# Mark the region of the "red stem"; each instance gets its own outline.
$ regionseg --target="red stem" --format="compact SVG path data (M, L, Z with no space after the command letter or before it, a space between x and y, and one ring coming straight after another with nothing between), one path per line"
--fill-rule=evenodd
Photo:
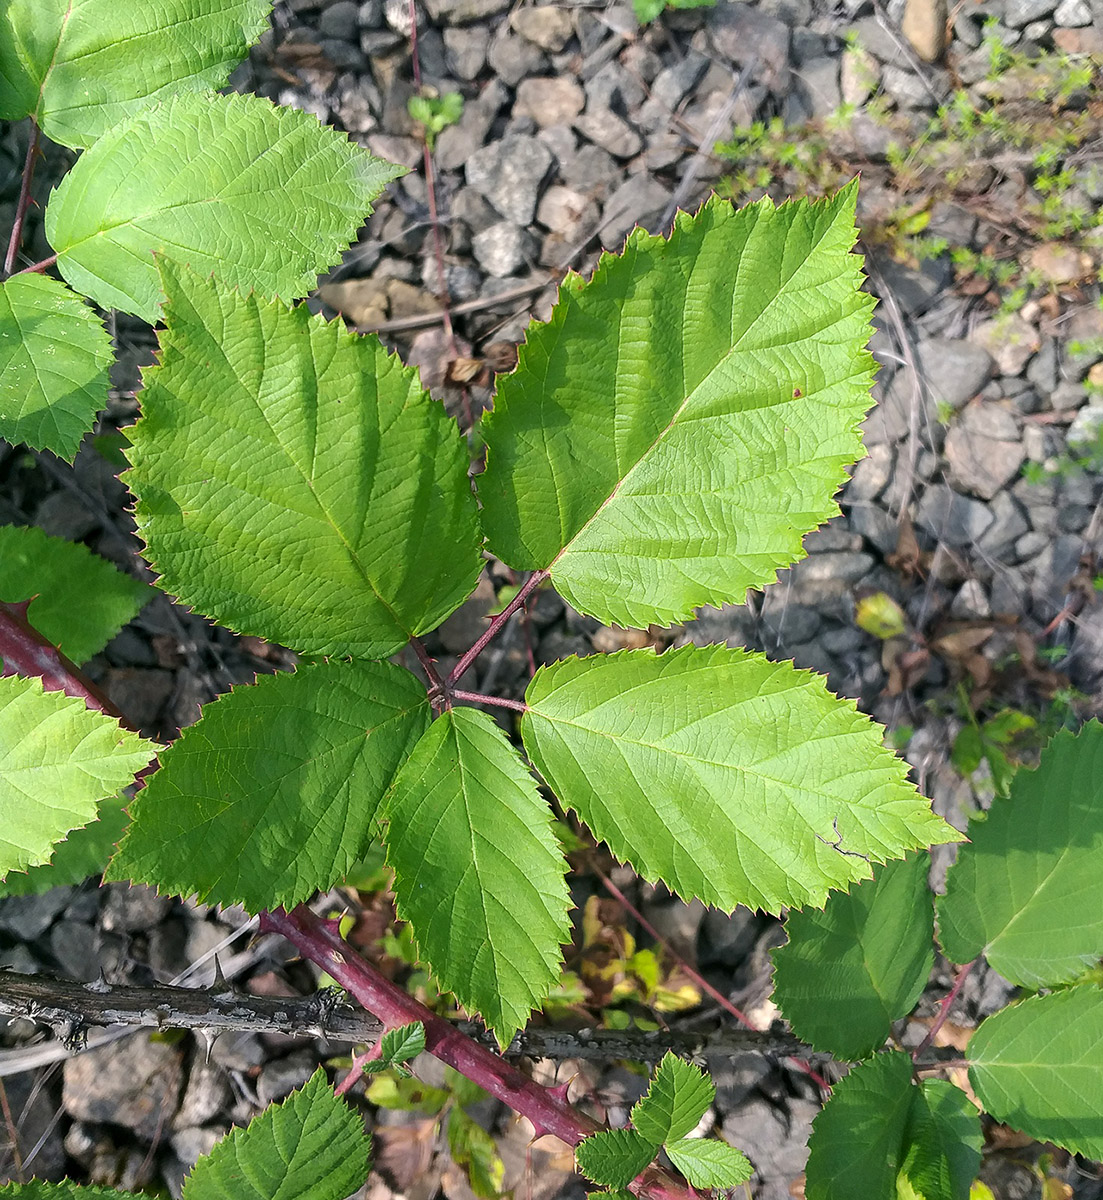
M973 968L978 960L975 959L961 967L950 991L941 1001L939 1011L928 1033L921 1043L912 1052L913 1063L926 1051L947 1019L953 1003Z
M411 637L410 644L429 681L431 695L435 693L444 696L448 690L442 677L436 667L435 660L430 656L423 643L416 637Z
M63 654L29 623L27 617L28 601L20 603L0 602L0 656L3 660L2 676L17 674L27 678L40 677L46 691L57 690L84 701L88 707L111 716L129 728L129 724L104 693Z
M446 683L450 688L460 679L486 646L501 630L512 615L522 607L529 597L549 576L549 571L545 569L533 573L506 607L492 619L487 629L460 659L449 675Z
M340 937L336 923L318 917L303 905L288 913L280 909L260 914L260 929L281 934L355 997L388 1028L419 1021L425 1027L426 1049L532 1122L536 1137L550 1133L572 1147L602 1127L567 1103L564 1085L553 1089L537 1084L501 1058L472 1040L381 975ZM629 1187L638 1196L658 1200L689 1200L691 1193L664 1170L653 1166L645 1170Z
M31 134L22 174L21 186L13 225L4 263L4 275L12 275L22 238L23 225L30 202L30 192L39 146L39 130L32 118Z
M32 273L42 273L57 262L57 254L54 254L36 263L17 271L12 272L11 277L15 277L23 274Z

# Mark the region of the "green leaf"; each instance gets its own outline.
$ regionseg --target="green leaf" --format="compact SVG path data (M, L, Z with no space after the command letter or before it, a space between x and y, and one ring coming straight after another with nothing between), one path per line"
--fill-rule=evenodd
M657 656L645 650L566 660L538 670L528 688L522 734L529 757L562 802L576 810L592 831L648 880L662 880L676 892L730 910L740 903L777 912L783 905L824 904L828 890L871 875L870 861L902 856L909 849L958 839L959 835L934 814L906 778L906 766L881 744L882 731L856 710L853 702L831 696L820 676L737 649L689 646Z
M792 201L777 209L767 199L736 212L727 202L711 198L695 218L680 212L669 240L635 230L622 257L603 256L589 284L572 275L565 281L550 322L530 328L514 374L500 378L493 412L484 423L489 465L480 482L486 532L493 552L515 568L549 568L557 590L576 608L611 624L640 627L686 620L699 605L743 600L748 589L772 582L778 570L803 556L802 537L839 510L833 497L861 450L859 426L869 405L874 362L865 349L873 299L859 291L861 261L853 254L855 189L852 185L827 202Z
M666 0L633 0L633 8L639 24L644 25L649 23L660 15L666 6Z
M387 663L307 665L292 674L267 675L208 704L200 721L184 730L179 739L161 754L161 766L130 806L133 822L108 870L109 879L145 881L167 891L224 904L242 903L252 912L281 905L289 908L341 879L369 845L380 802L406 754L429 722L429 708L423 686L404 668Z
M32 599L27 612L30 624L74 662L79 665L103 648L154 594L149 586L125 574L82 545L47 535L38 529L0 525L0 601L19 602Z
M316 655L389 656L416 634L433 629L471 593L482 565L476 510L468 479L468 457L456 424L423 392L416 372L385 351L375 336L358 337L299 308L242 295L192 273L165 270L168 303L161 364L144 372L143 417L130 431L128 484L138 497L136 519L164 588L220 623Z
M962 964L984 954L993 968L1012 982L1032 988L1071 981L1103 953L1103 889L1099 885L1099 867L1103 849L1103 807L1099 802L1099 780L1103 772L1103 726L1093 719L1076 735L1063 730L1045 747L1037 770L1020 769L1014 777L1008 799L996 799L984 820L969 825L970 843L962 847L947 877L947 891L937 904L941 945L949 959Z
M1092 1159L1103 1159L1103 991L1093 985L1084 985L1050 995L1034 997L987 1018L968 1043L969 1077L986 1111L997 1120L1020 1130L1041 1141L1049 1141Z
M133 1200L134 1193L122 1192L109 1188L82 1186L67 1180L56 1183L37 1180L32 1180L26 1183L11 1183L0 1185L0 1200Z
M606 1130L586 1138L577 1146L576 1155L579 1170L591 1181L609 1187L624 1188L651 1163L658 1150L658 1145L651 1142L635 1131L627 1130Z
M711 1081L700 1069L668 1052L659 1065L646 1095L632 1107L631 1116L633 1127L649 1141L658 1144L682 1138L695 1128L715 1097L715 1089Z
M665 1150L672 1163L694 1187L726 1189L735 1187L749 1180L754 1169L747 1157L738 1149L719 1140L686 1138L665 1146Z
M36 449L47 449L72 462L83 436L93 427L96 413L107 405L108 367L112 358L111 342L98 315L61 281L36 273L16 275L0 284L0 436L12 443L24 443Z
M43 689L41 680L11 676L0 679L0 880L11 870L23 870L49 861L53 846L71 830L96 819L97 802L127 786L156 753L155 745L120 726L116 720L87 708L80 699Z
M381 1058L388 1065L403 1064L408 1062L425 1050L425 1028L419 1021L385 1031L381 1040Z
M880 1053L851 1070L847 1076L834 1086L831 1096L815 1120L809 1143L805 1193L808 1200L852 1200L859 1195L865 1200L896 1200L896 1177L903 1158L906 1132L913 1099L910 1058L902 1052Z
M182 94L107 131L78 161L49 199L45 217L46 236L58 256L59 272L77 289L107 308L118 308L155 322L162 293L154 255L205 274L213 272L231 285L290 300L314 287L318 273L336 262L370 211L370 201L402 170L373 157L308 114L251 96Z
M900 1175L910 1186L914 1195L921 1200L968 1200L970 1189L981 1163L983 1135L978 1111L961 1089L945 1080L924 1080L913 1093L913 1100L905 1137L905 1150Z
M489 1133L460 1108L456 1107L450 1111L447 1132L450 1153L456 1163L466 1168L472 1191L484 1200L498 1200L502 1193L505 1169L494 1140Z
M220 87L267 25L272 0L144 0L140 3L122 3L112 0L9 0L3 6L9 29L0 34L0 74L14 73L11 84L0 88L0 118L15 120L33 114L42 131L55 142L74 148L90 146L102 133L132 114L178 91L206 91Z
M923 853L878 867L872 879L830 896L823 911L811 909L791 912L786 920L788 943L774 951L774 999L799 1038L844 1060L867 1056L882 1045L889 1034L892 1022L910 1012L924 988L933 965L933 904L927 881L929 858Z
M0 885L0 896L40 894L58 886L78 884L91 877L101 875L128 825L129 818L125 808L126 799L116 796L103 799L97 807L97 816L82 828L73 830L57 845L49 862L29 869L26 873L11 872Z
M561 944L569 939L566 862L551 829L551 813L515 750L491 717L472 708L455 708L434 721L399 772L385 802L387 858L394 871L398 915L411 923L423 960L428 962L439 985L479 1012L504 1047L557 982L562 959Z
M243 1129L235 1129L198 1163L184 1183L183 1200L342 1200L363 1186L370 1165L370 1142L359 1115L334 1095L321 1069L302 1088L280 1104L272 1106Z

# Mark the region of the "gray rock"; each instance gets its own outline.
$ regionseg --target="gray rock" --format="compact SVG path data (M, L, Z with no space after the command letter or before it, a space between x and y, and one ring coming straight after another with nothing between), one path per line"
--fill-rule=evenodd
M352 0L338 0L321 11L317 21L317 30L320 35L345 41L357 42L360 26L359 4Z
M762 619L764 630L764 643L772 649L792 643L801 643L813 641L821 625L820 616L815 609L788 601L785 588L771 587L766 590L762 612Z
M972 340L989 351L1001 373L1014 376L1021 374L1032 356L1040 349L1041 340L1036 328L1017 313L1012 313L982 323L973 330Z
M470 24L485 21L489 18L506 11L510 6L510 0L425 0L425 8L435 24L454 25Z
M0 932L8 934L20 942L33 942L41 936L68 905L75 891L73 887L65 886L52 889L39 895L17 896L0 899Z
M945 454L949 465L948 479L958 490L970 492L984 499L991 499L1018 475L1025 456L1016 421L1010 413L997 405L983 403L969 406L950 430L945 440Z
M707 35L714 51L740 68L754 61L756 77L768 86L775 95L783 96L789 91L790 79L789 57L791 30L785 23L747 4L717 4L707 11Z
M1020 562L1029 562L1042 553L1049 544L1050 538L1048 534L1042 531L1032 529L1017 540L1015 547L1015 553ZM1039 511L1035 508L1034 515Z
M293 1052L285 1058L267 1063L262 1069L256 1085L257 1095L262 1105L266 1106L284 1098L292 1091L303 1086L308 1080L317 1068L316 1058L310 1051L302 1050Z
M951 603L950 610L951 617L958 620L966 620L985 619L991 616L991 608L983 586L978 579L971 579L964 582Z
M187 1167L194 1167L200 1158L210 1153L229 1130L218 1126L205 1127L191 1126L178 1129L170 1138L170 1144L178 1159Z
M753 1148L754 1174L752 1178L753 1195L764 1200L781 1200L791 1195L789 1188L791 1182L799 1177L805 1166L812 1120L818 1115L821 1106L808 1100L789 1098L783 1113L763 1097L753 1096L723 1120L722 1135L732 1145Z
M1003 21L1010 29L1020 29L1053 13L1058 0L1006 0L1003 16Z
M216 1064L206 1061L203 1053L199 1052L193 1058L187 1082L179 1108L173 1119L173 1127L179 1129L203 1125L213 1120L226 1110L233 1100L233 1094L224 1071Z
M101 965L93 932L87 925L69 920L61 920L51 928L49 938L50 951L58 963L59 969L65 977L86 982L96 981L100 977Z
M758 938L760 919L747 908L741 906L730 914L711 908L707 910L701 925L698 954L698 960L701 965L719 963L730 969L738 968L752 950ZM713 1079L718 1089L717 1104L721 1104L719 1092L721 1084L714 1074Z
M511 33L503 27L492 40L488 53L488 60L491 67L501 80L514 87L525 77L546 74L549 64L543 51L531 41L516 34Z
M533 221L541 187L553 164L551 152L544 143L533 137L516 136L493 142L474 153L467 161L466 176L468 184L483 194L500 214L517 225L528 226Z
M1094 693L1103 679L1103 607L1089 607L1079 615L1075 627L1067 668L1072 684L1086 693Z
M1063 532L1074 533L1079 533L1086 529L1091 520L1095 510L1090 506L1073 504L1063 506L1058 510L1057 519L1058 529Z
M574 121L574 126L581 134L616 158L629 158L641 151L643 143L640 135L624 120L608 109L600 109L596 111L584 113Z
M827 581L841 581L848 584L859 584L869 573L874 565L873 556L861 551L831 551L812 555L792 567L794 582L798 581L801 588Z
M686 95L696 87L710 66L708 57L694 50L689 50L685 56L673 64L662 69L655 78L651 88L650 99L669 112L674 111Z
M878 260L878 266L887 287L893 294L901 308L908 315L915 316L925 312L942 292L949 282L952 269L949 263L941 259L925 260L918 269L903 266L890 259Z
M16 1153L20 1161L27 1164L27 1175L39 1180L58 1181L65 1177L65 1149L62 1132L63 1124L57 1120L57 1095L56 1080L52 1085L42 1071L11 1074L3 1079L5 1105L14 1118L14 1124L8 1122L1 1143L4 1152L0 1158L0 1182L14 1181L6 1170ZM38 1191L32 1183L27 1190Z
M573 189L559 185L551 185L542 197L536 211L536 220L547 229L562 236L567 241L577 240L584 226L592 217L593 205L584 194Z
M1078 408L1088 399L1088 392L1084 385L1068 380L1064 380L1057 384L1049 394L1050 407L1056 411L1065 411Z
M1001 560L1010 553L1017 540L1029 530L1028 521L1022 506L1009 492L1001 491L991 500L990 509L994 518L993 522L977 541L978 548L984 555L997 560Z
M1026 379L1043 394L1051 393L1059 384L1057 341L1048 337L1043 340L1039 349L1026 367Z
M514 115L528 115L542 128L569 125L582 110L585 103L585 95L581 86L573 79L567 76L555 77L540 76L524 79L519 85L513 111Z
M498 80L494 78L480 93L478 97L465 103L464 110L458 123L443 130L437 140L436 160L439 170L453 170L463 167L470 157L483 146L498 113L509 97L508 89Z
M600 236L602 245L608 250L619 250L630 230L637 224L646 226L648 220L661 214L669 202L671 193L658 181L642 175L634 175L610 195L604 206Z
M510 24L513 30L545 51L556 52L563 50L573 34L573 27L569 13L563 8L551 4L516 8L510 16Z
M895 551L899 540L899 525L886 510L873 503L862 502L855 505L850 509L850 523L852 528L863 537L881 553L887 555Z
M253 1033L228 1032L217 1035L211 1047L210 1056L211 1061L233 1071L248 1071L263 1064L268 1054L258 1035Z
M952 547L963 547L975 543L994 522L993 514L985 504L962 495L945 484L934 484L925 491L916 511L916 524L933 538Z
M150 1142L175 1111L182 1080L182 1055L179 1048L163 1042L153 1042L148 1032L141 1031L111 1045L89 1051L66 1061L63 1070L63 1106L71 1116L88 1121L120 1125L132 1130L142 1140Z
M475 79L486 65L490 36L489 29L483 25L447 28L443 32L446 62L449 71L459 79L470 81Z
M1011 568L1001 567L994 574L990 590L990 606L995 615L1021 617L1026 615L1026 601L1029 596L1029 586L1025 571L1020 568Z
M823 120L836 112L842 101L840 86L840 70L838 56L833 55L812 59L800 68L798 75L812 119Z
M623 177L623 171L611 156L597 145L589 144L581 146L570 158L560 159L560 175L564 184L579 191L592 194L599 198L607 195L616 188Z
M873 501L883 492L891 477L895 457L892 448L884 443L869 446L867 455L855 465L850 481L846 485L844 495L844 503L859 503Z
M1103 435L1103 406L1088 405L1079 409L1069 427L1066 440L1070 450L1078 451L1085 454L1099 446Z
M978 394L991 377L995 364L988 351L964 339L931 338L920 342L917 347L917 355L922 372L936 404L941 402L958 409Z
M737 1052L725 1057L708 1059L709 1074L716 1088L716 1108L721 1114L738 1111L752 1092L770 1075L772 1067L764 1055L747 1052ZM733 921L742 913L753 919L753 915L743 908L729 918L720 912L714 915ZM744 957L753 947L754 937L744 953Z
M491 275L498 277L505 277L517 271L535 251L530 234L519 226L509 221L501 221L492 225L475 236L472 245L474 257L481 267Z
M1091 8L1084 0L1061 0L1054 11L1054 21L1057 26L1065 28L1080 28L1090 26L1093 20Z
M1066 603L1069 584L1078 567L1084 546L1082 537L1074 534L1063 534L1049 542L1035 560L1035 572L1031 590L1034 610L1039 619L1048 622L1059 613Z

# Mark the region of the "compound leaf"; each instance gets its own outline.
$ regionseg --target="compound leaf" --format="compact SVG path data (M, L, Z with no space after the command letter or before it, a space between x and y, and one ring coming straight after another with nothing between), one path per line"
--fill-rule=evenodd
M71 462L84 435L92 428L96 413L107 405L108 367L113 355L110 340L99 317L63 282L41 274L19 274L0 284L0 435L7 441L49 450Z
M657 1144L682 1138L695 1128L715 1097L715 1087L701 1070L668 1052L659 1065L646 1095L632 1107L631 1116L633 1127L646 1139Z
M82 545L48 535L39 529L3 525L0 529L0 601L17 602L29 600L28 618L32 626L78 665L97 653L153 596L151 587L125 574Z
M983 1135L978 1111L961 1089L944 1080L924 1080L913 1092L911 1109L905 1136L905 1150L899 1176L908 1183L916 1200L968 1200L972 1183L980 1166Z
M562 943L568 940L566 862L552 832L551 813L519 756L490 716L471 708L455 708L434 721L401 768L385 802L387 858L394 871L398 915L409 921L423 955L442 988L453 992L464 1005L478 1010L504 1047L558 980Z
M314 287L318 273L336 261L370 211L370 201L403 170L375 158L310 115L251 96L181 94L108 130L79 160L50 198L45 215L46 236L57 254L60 273L77 289L107 308L118 308L155 322L163 292L153 254L203 273L213 272L231 285L290 300Z
M423 686L404 668L385 663L307 665L292 674L264 676L251 686L237 688L204 707L204 716L161 755L161 767L131 805L132 824L108 870L109 879L144 881L171 892L225 904L241 903L254 912L279 905L289 908L340 880L368 846L381 800L403 758L429 723L429 710Z
M803 556L801 538L839 510L833 497L862 448L858 428L869 405L873 360L865 349L873 299L859 291L859 259L852 255L856 190L851 185L826 202L792 201L777 209L767 199L737 211L715 197L694 217L679 213L669 239L634 231L620 257L603 256L590 283L568 277L549 323L530 328L514 374L499 379L494 411L484 422L489 464L479 484L490 547L513 567L548 568L558 591L581 611L619 625L670 624L690 617L697 606L743 600L748 589L772 582L778 570Z
M266 26L272 0L146 0L135 4L106 0L8 0L3 9L9 27L0 38L0 74L6 78L0 89L0 118L15 120L30 115L51 140L73 148L87 148L109 128L139 110L179 91L204 91L220 87Z
M907 1129L913 1098L910 1058L902 1052L879 1053L853 1069L833 1089L830 1098L813 1122L806 1173L806 1200L851 1200L860 1193L864 1200L896 1200L896 1178L903 1159Z
M184 1183L183 1200L341 1200L362 1188L370 1165L370 1142L359 1115L334 1095L321 1069L300 1090L254 1119L245 1129L235 1129L198 1162Z
M799 1038L844 1060L867 1056L883 1044L894 1020L910 1012L927 982L933 963L933 904L927 882L928 856L915 854L906 861L888 862L874 871L874 878L855 885L848 893L832 893L822 911L812 909L790 912L786 924L788 943L774 951L774 999Z
M29 869L26 873L11 872L0 885L0 896L41 894L55 887L78 884L93 876L101 875L129 823L124 797L115 796L103 799L98 805L96 818L81 828L73 830L56 846L49 862Z
M138 498L136 521L165 589L224 625L316 655L389 656L416 634L435 628L472 590L482 565L475 502L467 479L468 456L455 422L422 391L416 370L406 367L373 336L360 337L297 308L238 293L188 271L165 270L165 285L170 295L160 364L144 372L143 417L130 431L128 483Z
M651 1163L659 1147L635 1131L622 1129L602 1131L584 1139L576 1148L577 1166L588 1179L605 1187L624 1188Z
M55 691L44 691L41 680L10 676L0 679L0 880L11 870L23 870L49 861L53 846L70 831L95 819L99 801L120 791L153 758L156 746L122 727L114 719L87 708L81 700Z
M1050 1141L1092 1159L1103 1159L1103 991L1093 985L1081 985L1055 994L1033 997L999 1012L985 1020L968 1043L969 1077L987 1113L1041 1141Z
M521 733L531 760L563 803L570 805L611 850L651 881L662 880L676 892L729 910L740 903L777 912L783 905L824 904L828 891L871 876L871 861L901 856L909 849L958 839L959 835L934 814L906 778L906 767L882 745L879 730L849 702L829 694L822 678L735 648L689 646L657 656L645 650L566 660L539 669L529 686Z
M672 1163L695 1188L731 1189L749 1180L754 1169L747 1157L738 1149L722 1141L711 1139L692 1139L686 1138L664 1146Z
M1061 730L1043 751L1037 770L1021 768L1014 776L1008 798L995 800L985 819L969 825L970 844L963 846L947 877L947 891L937 904L941 946L952 961L966 963L983 953L995 970L1014 983L1032 988L1070 982L1103 953L1103 890L1099 886L1099 866L1103 850L1103 807L1099 802L1099 780L1103 772L1103 725L1093 719L1077 735Z

